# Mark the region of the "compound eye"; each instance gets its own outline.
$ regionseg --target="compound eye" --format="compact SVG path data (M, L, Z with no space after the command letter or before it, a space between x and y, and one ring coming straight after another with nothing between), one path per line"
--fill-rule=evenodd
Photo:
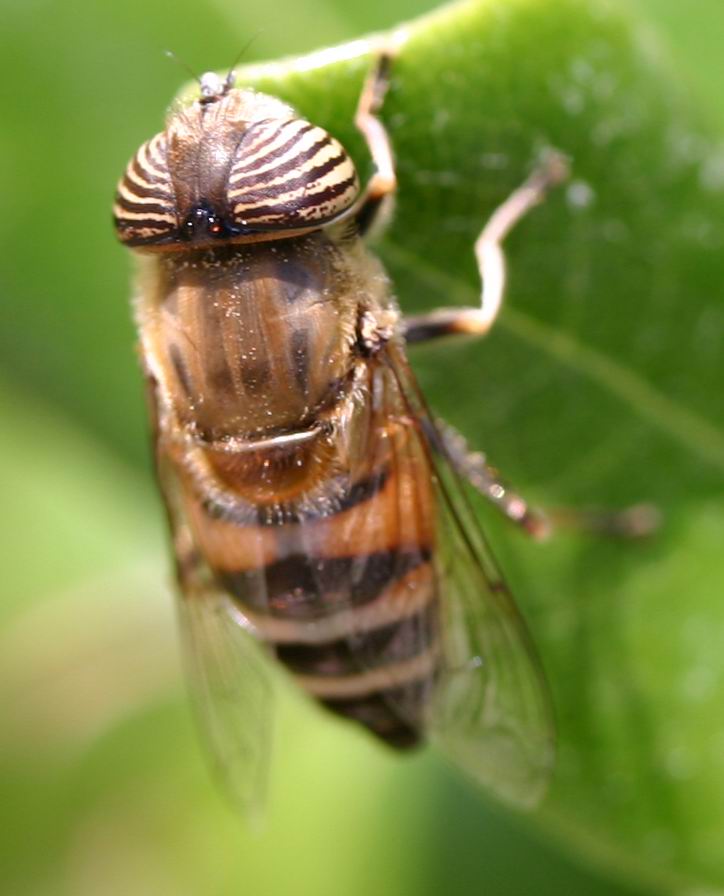
M354 165L341 144L324 130L301 119L259 121L250 128L241 142L229 174L227 198L233 228L240 230L265 230L269 231L321 226L337 217L352 205L359 192L359 183Z
M113 211L116 232L122 242L131 247L166 242L176 237L178 222L175 197L167 164L166 134L160 133L141 146L126 168L125 174L118 185Z

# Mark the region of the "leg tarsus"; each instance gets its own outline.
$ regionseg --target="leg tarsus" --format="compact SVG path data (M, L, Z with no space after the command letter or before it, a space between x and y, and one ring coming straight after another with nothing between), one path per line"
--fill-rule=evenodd
M408 344L449 335L463 334L481 336L488 332L499 314L505 290L506 274L503 241L515 225L534 207L542 201L549 190L567 178L569 170L567 158L559 152L549 151L527 180L494 211L475 243L475 253L482 282L481 303L479 307L461 308L442 308L428 314L406 318L405 329Z
M657 507L651 503L643 502L618 511L594 508L589 509L557 508L549 511L547 515L554 530L576 531L598 536L631 539L648 538L661 527L661 514Z

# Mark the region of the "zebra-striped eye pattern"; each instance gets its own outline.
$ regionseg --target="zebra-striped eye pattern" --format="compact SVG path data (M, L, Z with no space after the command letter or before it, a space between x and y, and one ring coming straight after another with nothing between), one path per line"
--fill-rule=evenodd
M167 242L175 238L178 228L174 191L166 160L166 136L161 132L142 145L129 164L118 186L113 211L117 234L122 242L132 245Z
M321 128L295 116L290 107L250 90L230 90L210 102L207 97L171 115L165 130L142 145L129 164L117 188L114 217L118 238L129 246L165 249L225 241L245 241L276 233L280 236L317 229L335 220L353 205L360 188L354 165L341 144Z
M234 222L238 227L285 227L327 222L348 208L358 193L359 186L353 164L340 144L321 128L299 119L284 121L265 121L252 128L244 140L229 176L228 199Z

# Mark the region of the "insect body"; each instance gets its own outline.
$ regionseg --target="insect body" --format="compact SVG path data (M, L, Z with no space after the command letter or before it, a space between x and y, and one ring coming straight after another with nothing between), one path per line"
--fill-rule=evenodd
M484 332L498 311L495 296L479 309L452 310L403 322L386 275L360 238L394 186L393 154L376 114L386 83L387 57L383 57L362 95L357 121L369 144L377 172L362 192L350 157L336 140L277 100L205 75L200 100L172 114L164 131L140 147L119 185L114 212L118 235L138 256L137 319L155 426L158 473L172 527L189 664L210 744L233 789L246 800L263 765L269 711L266 678L256 645L263 643L307 691L335 713L355 720L395 747L408 747L429 736L439 741L461 764L504 797L524 804L538 799L551 768L553 740L546 693L524 626L467 511L454 474L455 440L431 421L406 361L405 342L450 332ZM524 184L495 234L482 241L479 256L490 250L554 177ZM508 513L532 527L534 518L520 500L499 490L484 464L479 471L486 489Z

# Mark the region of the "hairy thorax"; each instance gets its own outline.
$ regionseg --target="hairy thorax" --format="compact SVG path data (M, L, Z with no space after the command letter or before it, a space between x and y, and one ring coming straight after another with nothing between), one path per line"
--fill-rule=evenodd
M250 245L226 245L184 253L169 252L150 256L142 274L144 300L138 310L146 356L152 358L156 369L152 374L164 383L177 422L209 441L270 436L307 426L327 404L335 401L351 373L360 308L380 301L374 294L385 286L379 282L382 275L369 277L371 261L361 246L343 250L323 232L302 237Z

